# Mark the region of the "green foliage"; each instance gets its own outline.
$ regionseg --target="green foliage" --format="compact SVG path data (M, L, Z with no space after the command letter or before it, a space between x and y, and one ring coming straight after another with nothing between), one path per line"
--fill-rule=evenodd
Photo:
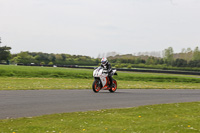
M49 62L48 65L53 65L53 62Z
M122 67L118 64L119 65L115 65L115 68L120 68Z
M129 69L133 68L131 67L133 66L129 64L127 67Z
M45 65L45 62L41 62L40 65Z
M13 60L10 61L14 61L16 63L30 64L35 62L36 60L34 59L38 57L35 57L35 58L31 56L28 52L23 52L19 53L15 58L14 56Z
M200 60L193 60L189 62L188 65L189 67L196 67L200 68ZM192 69L194 68L190 68Z
M3 46L4 47L0 47L0 61L4 60L5 61L9 60L11 58L11 54L10 53L11 47Z
M120 64L120 67L123 68L127 66L127 64Z
M188 103L180 103L168 104L150 105L131 108L121 109L105 109L96 111L78 112L57 114L47 115L36 117L0 120L0 126L1 132L16 132L25 133L51 132L62 133L78 133L82 132L95 133L93 132L102 133L121 133L125 132L132 133L136 132L137 133L164 133L174 133L178 132L183 133L196 133L200 132L200 122L199 114L200 102L192 102Z
M22 53L12 55L12 59L11 62L16 64L17 63L26 65L30 65L32 63L39 65L43 62L43 64L49 64L51 61L52 63L50 64L64 65L88 65L88 66L92 65L96 65L101 61L98 59L94 59L90 57L86 56L75 55L63 54L50 54L38 52L20 52Z
M200 61L200 51L198 47L196 47L193 54L193 60L198 61Z
M173 62L173 66L182 67L186 67L187 65L187 61L183 59L177 59Z
M174 48L170 47L164 50L164 59L167 65L172 65L174 57L173 59L173 56L174 52L173 54L173 49Z

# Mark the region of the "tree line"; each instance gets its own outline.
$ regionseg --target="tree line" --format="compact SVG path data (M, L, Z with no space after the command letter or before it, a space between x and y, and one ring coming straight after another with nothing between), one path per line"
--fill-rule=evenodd
M138 56L130 54L124 55L109 55L108 59L111 64L117 68L127 67L130 68L138 65L139 66L155 66L157 65L169 67L169 66L178 67L200 67L200 51L198 47L197 47L193 50L189 48L185 49L184 49L179 53L174 53L173 49L174 48L170 47L168 48L163 50L163 57L158 57L147 55L138 55ZM32 64L39 65L77 65L92 66L96 66L100 64L100 58L92 58L88 56L77 55L63 54L59 54L36 52L21 52L17 54L12 54L10 53L11 47L3 46L5 47L0 47L0 63L7 63L28 65Z
M113 57L109 57L109 61L112 63L117 65L117 67L129 66L131 69L131 66L137 66L137 64L139 64L138 66L142 66L146 65L146 66L150 65L153 66L157 65L164 66L169 67L167 66L178 67L200 67L200 51L198 47L197 47L193 50L189 49L191 48L185 49L183 49L181 53L174 53L173 49L171 46L163 51L163 57L156 57L152 56L144 55L137 56L129 54L125 55L117 55ZM127 65L128 64L130 65Z
M95 59L88 56L77 55L63 54L56 54L50 53L52 54L47 53L37 52L21 52L18 54L13 54L11 60L12 63L18 64L31 65L29 64L44 65L87 65L85 66L97 65L99 63L99 59Z

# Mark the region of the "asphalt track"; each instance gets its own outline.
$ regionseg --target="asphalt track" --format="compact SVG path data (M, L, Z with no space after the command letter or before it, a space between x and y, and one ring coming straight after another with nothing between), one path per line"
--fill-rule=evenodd
M107 91L102 91L98 93L95 93L91 90L27 90L5 91L0 91L0 119L12 118L27 117L37 116L47 114L60 113L67 112L84 111L104 109L113 108L122 108L139 106L144 105L167 103L189 102L196 101L200 101L200 90L186 90L188 89L176 90L148 89L121 89L114 93L110 93Z

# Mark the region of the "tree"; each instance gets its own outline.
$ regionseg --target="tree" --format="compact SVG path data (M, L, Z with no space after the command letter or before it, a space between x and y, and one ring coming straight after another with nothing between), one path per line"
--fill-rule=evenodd
M129 69L133 68L131 67L133 66L129 64L127 67Z
M55 55L54 54L50 54L48 55L48 59L50 62L54 62L56 59Z
M116 67L114 68L121 68L120 64L118 64L114 66Z
M154 65L155 63L154 59L155 61L155 58L153 57L148 57L147 61L146 62L147 65Z
M34 57L33 57L27 52L22 52L18 54L17 59L17 63L21 63L26 64L35 63L35 61Z
M191 60L190 62L189 60L188 66L191 67L200 67L200 60Z
M176 59L173 64L173 66L180 67L186 67L187 65L187 60L181 59Z
M11 60L12 63L17 64L18 63L19 57L17 55L15 58L14 56Z
M193 60L200 60L200 51L198 47L197 46L194 50L193 55Z
M48 65L53 65L53 62L49 62Z
M172 65L174 58L173 59L174 52L173 54L173 49L174 48L170 47L164 50L164 59L166 64L168 65Z
M40 64L41 66L45 65L45 62L41 62Z
M11 58L11 54L10 53L11 47L3 46L5 47L0 47L0 61L5 60L3 61L7 61Z
M55 55L56 61L62 61L63 60L63 56L59 54L57 54Z

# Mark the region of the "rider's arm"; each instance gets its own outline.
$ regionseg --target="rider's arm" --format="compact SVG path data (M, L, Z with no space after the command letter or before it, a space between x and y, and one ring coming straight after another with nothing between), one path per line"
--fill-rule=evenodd
M109 62L107 68L109 73L110 71L111 73L112 69L111 64Z

